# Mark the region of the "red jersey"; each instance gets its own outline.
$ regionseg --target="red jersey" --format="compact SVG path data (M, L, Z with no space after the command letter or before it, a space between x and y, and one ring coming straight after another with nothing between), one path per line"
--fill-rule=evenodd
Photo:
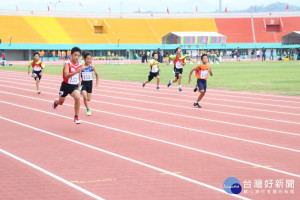
M65 73L63 69L63 79L65 83L73 85L78 85L79 81L79 74L76 74L69 78L65 78ZM82 65L79 61L78 65L75 65L70 61L67 62L69 73L72 73L76 71L80 68L82 67Z

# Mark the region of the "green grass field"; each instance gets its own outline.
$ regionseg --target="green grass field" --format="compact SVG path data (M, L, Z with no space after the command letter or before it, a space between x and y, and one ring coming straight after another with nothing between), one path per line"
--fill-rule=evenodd
M276 61L272 62L239 62L223 63L219 65L213 64L212 69L214 76L208 78L208 88L214 88L230 90L259 92L286 95L300 95L300 62L296 61L290 62L279 62ZM99 74L101 79L121 80L141 82L147 79L149 68L148 64L131 64L129 65L125 64L123 65L96 65ZM173 69L172 65L160 64L161 71L160 75L161 79L161 84L167 84L169 80L174 78ZM194 76L191 85L188 85L188 75L191 69L197 65L188 64L184 67L183 80L182 85L194 87L196 80ZM49 74L62 75L62 66L50 66L49 64L46 68L44 73ZM0 70L22 71L27 72L27 66L12 66L10 67L0 67ZM152 83L156 82L155 78Z

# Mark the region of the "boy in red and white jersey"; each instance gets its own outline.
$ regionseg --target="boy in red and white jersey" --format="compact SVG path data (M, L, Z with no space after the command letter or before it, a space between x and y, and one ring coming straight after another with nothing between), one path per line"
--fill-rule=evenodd
M59 93L59 98L54 101L52 105L52 110L55 111L58 105L63 105L64 102L67 95L70 94L73 98L75 102L74 106L75 110L74 122L79 125L81 122L78 117L80 108L80 91L78 90L80 73L83 69L84 68L80 62L79 61L80 55L81 57L81 52L80 48L76 47L73 47L71 51L71 56L70 60L64 63L63 74L63 79Z

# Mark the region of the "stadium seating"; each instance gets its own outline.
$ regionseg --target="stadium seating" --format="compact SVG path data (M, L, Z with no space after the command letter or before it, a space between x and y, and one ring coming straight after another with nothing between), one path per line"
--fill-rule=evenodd
M166 18L104 18L83 18L61 17L45 17L23 16L0 16L0 27L1 25L0 37L4 43L9 43L9 36L13 37L13 43L44 44L117 44L119 39L121 44L161 44L163 36L170 32L178 32L182 31L187 32L197 31L206 32L218 32L223 35L227 36L227 43L254 43L252 29L251 18L178 18L174 19ZM296 25L300 31L300 17L283 17L279 19L281 27L280 32L267 32L265 22L265 18L254 18L255 37L257 43L280 43L282 36L295 30Z
M215 19L218 30L219 33L224 35L227 36L227 42L230 43L253 43L253 35L252 30L251 19L249 18L217 18Z

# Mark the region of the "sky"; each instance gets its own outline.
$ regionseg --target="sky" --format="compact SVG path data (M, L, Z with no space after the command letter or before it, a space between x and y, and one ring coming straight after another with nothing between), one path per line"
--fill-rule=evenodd
M143 12L147 11L160 12L166 12L167 8L169 9L170 13L179 12L195 12L197 6L199 12L213 12L219 9L219 0L59 0L0 0L0 10L16 10L17 5L19 10L42 11L47 11L49 4L50 11L67 12L88 12L109 13L109 7L112 13L120 13L122 8L122 13L130 13L137 12L139 8ZM266 5L278 2L278 0L222 0L222 11L227 7L228 11L246 9L252 5ZM281 0L279 1L285 3L288 5L295 5L300 6L300 0Z

